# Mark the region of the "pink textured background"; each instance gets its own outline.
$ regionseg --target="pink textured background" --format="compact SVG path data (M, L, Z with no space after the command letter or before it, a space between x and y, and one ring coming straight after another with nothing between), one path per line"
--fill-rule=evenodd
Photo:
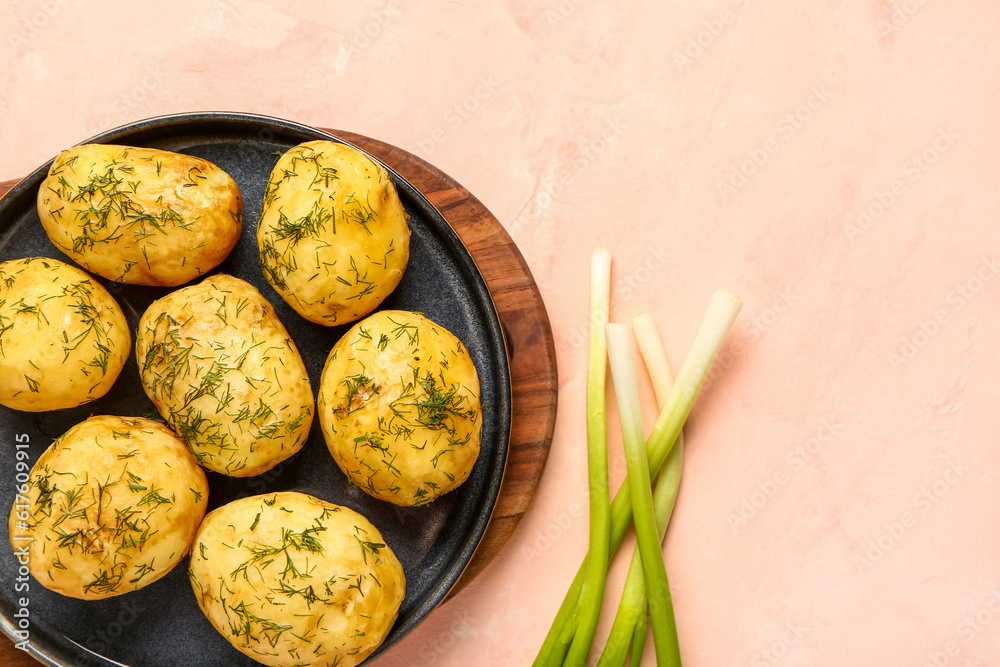
M602 244L614 252L614 317L652 312L679 367L713 289L730 288L746 302L712 382L689 421L684 483L665 549L686 666L1000 665L1000 534L998 530L1000 330L1000 113L1000 6L991 0L674 1L514 0L495 2L181 0L158 13L149 3L7 0L0 9L0 179L21 177L65 147L118 124L171 112L238 109L364 133L423 156L465 185L493 211L518 243L546 299L556 338L560 376L560 409L550 459L533 505L507 547L482 575L377 663L381 666L529 665L587 543L586 466L583 446L587 269L592 248ZM625 470L612 420L613 488ZM623 558L613 569L610 597L621 584Z

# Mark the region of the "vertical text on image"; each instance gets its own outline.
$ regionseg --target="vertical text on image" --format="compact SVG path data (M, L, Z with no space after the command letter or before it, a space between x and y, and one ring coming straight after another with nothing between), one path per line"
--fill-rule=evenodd
M15 468L14 475L16 496L13 509L16 521L12 526L11 541L18 564L18 570L14 586L16 609L13 615L13 622L16 626L15 634L18 641L15 645L18 649L29 651L30 647L29 580L29 566L30 558L29 545L31 538L27 533L30 516L29 510L30 504L28 499L30 464L28 463L30 438L28 434L23 433L15 436Z

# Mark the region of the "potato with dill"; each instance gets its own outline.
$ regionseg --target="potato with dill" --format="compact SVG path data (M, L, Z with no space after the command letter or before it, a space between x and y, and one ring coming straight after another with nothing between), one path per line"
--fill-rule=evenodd
M335 461L351 482L369 495L401 506L424 505L460 486L469 476L479 455L482 420L477 370L466 348L451 332L418 313L389 310L375 313L352 327L332 348L322 373L317 408L326 443Z
M209 513L197 534L188 572L198 605L215 628L238 650L263 664L275 667L297 666L352 667L362 662L384 641L396 618L405 593L405 576L401 565L376 528L357 512L294 491L239 499Z
M18 410L34 412L76 407L105 395L117 379L131 351L131 337L124 314L115 300L99 283L86 273L61 261L37 257L0 262L0 404Z
M15 501L9 517L11 544L16 551L27 545L29 570L42 586L67 596L87 600L102 599L138 590L165 576L189 551L196 531L206 511L208 496L207 478L183 442L164 425L147 419L96 415L76 425L54 441L33 466L27 483L17 491L27 502Z
M220 273L194 285L181 288L152 303L141 317L137 333L136 354L143 388L164 419L189 446L202 467L230 476L245 477L263 473L298 452L305 442L313 419L314 402L309 378L297 348L271 306L252 285L232 276Z
M37 210L46 233L56 247L89 271L107 279L130 284L168 286L181 285L203 275L223 261L235 245L242 231L242 200L238 186L226 172L205 159L157 149L87 143L61 152L55 159L38 191Z
M410 233L405 212L387 170L356 149L333 141L311 141L292 148L279 158L267 182L257 232L261 266L269 283L298 313L310 321L329 326L351 323L373 311L399 284L408 262Z

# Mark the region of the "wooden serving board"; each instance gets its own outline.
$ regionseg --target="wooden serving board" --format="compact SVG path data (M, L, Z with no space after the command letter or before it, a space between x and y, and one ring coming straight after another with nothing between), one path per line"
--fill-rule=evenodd
M531 501L546 462L555 423L557 392L557 375L554 343L546 309L530 271L517 247L499 222L479 200L449 176L420 158L391 145L357 134L334 130L326 130L376 156L410 182L434 204L462 239L486 280L506 335L510 362L513 414L508 459L502 488L489 526L472 560L449 595L454 595L478 575L505 545ZM38 664L32 657L14 647L13 641L0 634L0 665L7 667L32 667ZM17 181L0 182L0 198L12 189Z

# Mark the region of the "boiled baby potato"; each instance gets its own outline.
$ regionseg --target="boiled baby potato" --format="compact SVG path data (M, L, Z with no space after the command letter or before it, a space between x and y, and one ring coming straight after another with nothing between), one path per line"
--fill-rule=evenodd
M189 445L200 464L209 469L235 478L261 474L296 453L304 444L312 422L314 403L310 382L298 350L268 302L252 285L232 276L220 274L175 291L152 303L141 317L137 333L136 352L143 389L167 422Z
M481 424L480 388L476 369L464 345L452 333L418 313L389 310L375 313L352 327L334 346L323 369L317 407L325 441L335 461L351 482L372 496L401 506L424 505L461 485L469 476L480 452Z
M238 186L226 172L204 159L156 149L97 144L88 144L67 149L56 157L38 192L37 208L43 227L54 245L86 269L107 279L130 284L176 286L205 274L226 258L240 237L242 202Z
M101 397L107 393L119 375L131 350L131 336L122 310L108 292L88 274L63 262L47 258L32 257L0 262L0 404L22 411L43 411L74 407Z
M96 415L70 428L38 458L9 515L10 544L41 585L66 596L89 600L104 599L140 589L165 576L189 551L196 531L206 511L209 490L206 477L183 442L162 424L146 419Z
M384 641L396 618L406 590L403 568L376 528L357 512L294 491L239 499L209 513L196 536L188 573L199 606L215 628L238 650L263 664L275 667L352 667L360 663Z
M278 160L267 182L257 233L261 265L269 284L304 318L323 325L339 325L354 321L373 311L398 285L408 262L410 229L396 190L386 170L356 149L331 141L311 141L292 148Z

